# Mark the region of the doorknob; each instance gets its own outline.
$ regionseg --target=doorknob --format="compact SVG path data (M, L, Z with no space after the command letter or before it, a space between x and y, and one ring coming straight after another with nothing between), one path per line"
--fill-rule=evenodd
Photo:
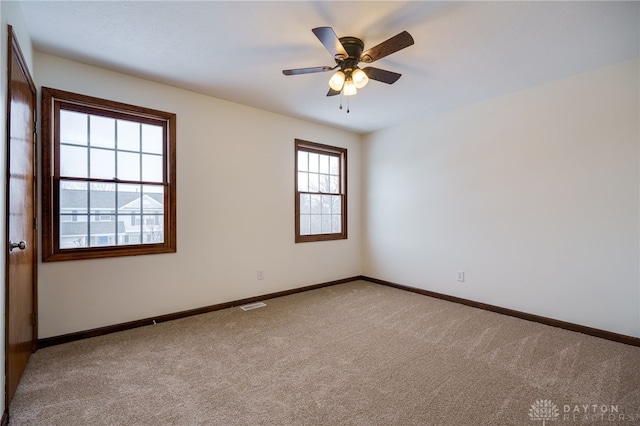
M25 250L27 246L26 242L23 240L18 243L14 243L14 242L10 240L9 243L9 248L10 252L14 250L12 249L18 248L21 250Z

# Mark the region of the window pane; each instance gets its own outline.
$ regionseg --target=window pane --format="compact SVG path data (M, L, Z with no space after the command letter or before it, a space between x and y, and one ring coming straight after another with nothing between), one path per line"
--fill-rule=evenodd
M321 202L321 213L324 215L331 214L332 208L332 196L328 195L322 195Z
M339 191L339 180L338 176L330 176L329 179L329 192L332 193L338 193Z
M311 213L320 214L321 212L321 196L319 195L310 195L311 207Z
M325 174L329 172L329 156L325 155L319 155L319 172Z
M148 155L142 154L142 180L150 182L163 182L163 166L162 157L157 155Z
M87 145L87 138L88 134L87 129L88 118L87 114L61 110L60 113L60 142L64 144L68 144Z
M321 226L322 228L322 232L320 233L326 234L331 233L332 226L331 215L323 215L321 216L322 220L322 224Z
M114 245L116 240L115 231L115 221L102 221L99 215L90 215L91 221L89 228L90 232L90 246L93 247L107 246Z
M137 185L117 184L118 200L118 214L141 214L142 212L141 185Z
M71 249L84 247L88 247L88 226L87 217L83 216L84 221L70 222L60 222L60 249Z
M142 230L143 232L143 243L163 243L163 216L157 215L144 215L143 218Z
M342 232L341 227L341 215L333 215L331 216L332 220L332 231L330 231L334 233L338 233Z
M162 185L144 185L143 188L143 193L148 194L164 194L164 186ZM163 197L159 198L162 199L162 198Z
M164 211L164 192L160 192L164 189L161 187L145 186L143 187L142 208L142 213L147 214L162 214Z
M128 245L141 243L141 232L142 216L138 215L120 215L118 218L118 240L120 244Z
M310 218L310 234L320 234L322 229L321 226L321 215L311 215Z
M330 156L330 168L329 173L333 175L339 175L340 170L339 165L339 158L334 156Z
M163 128L160 126L150 125L146 124L142 124L142 152L148 153L163 154Z
M300 218L300 234L303 235L307 235L311 234L310 215L301 215Z
M85 182L78 182L60 181L60 192L59 196L60 204L60 214L63 215L69 214L73 215L82 214L87 214L88 200L88 184Z
M90 177L94 178L111 179L115 178L115 151L100 149L90 149Z
M318 192L319 190L319 175L316 173L309 173L308 179L309 181L309 192Z
M93 147L115 148L115 119L106 117L91 115L90 118L90 145Z
M327 193L331 191L330 190L329 175L323 174L319 176L319 192Z
M118 151L118 170L117 177L122 180L140 180L140 154L136 153L124 152Z
M300 213L303 214L309 214L310 212L310 195L308 194L301 194L300 197Z
M318 173L319 169L319 155L314 153L309 153L309 171Z
M298 171L308 171L308 153L303 151L298 151Z
M342 197L338 195L334 196L332 196L332 213L335 214L340 214L341 212L341 207Z
M119 150L140 151L140 125L139 123L122 120L117 120L117 147Z
M60 148L60 172L61 176L75 177L79 177L83 178L88 177L87 152L87 148L82 147L62 145Z
M298 191L304 192L308 192L308 173L303 172L299 172L298 175Z
M91 182L90 201L90 205L91 213L95 214L112 215L116 213L116 201L115 184Z

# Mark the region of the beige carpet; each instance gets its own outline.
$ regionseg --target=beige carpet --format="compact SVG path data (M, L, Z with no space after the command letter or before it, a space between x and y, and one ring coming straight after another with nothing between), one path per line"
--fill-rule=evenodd
M640 348L554 328L366 282L358 281L266 301L269 306L247 312L234 308L40 350L32 357L11 408L10 425L467 425L589 425L640 424Z

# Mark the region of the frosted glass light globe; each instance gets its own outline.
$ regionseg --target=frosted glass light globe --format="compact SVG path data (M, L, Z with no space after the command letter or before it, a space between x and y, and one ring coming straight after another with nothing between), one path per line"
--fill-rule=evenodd
M337 91L341 91L343 87L345 80L345 76L344 72L340 71L335 72L329 81L329 85L333 90Z
M366 86L369 80L369 79L366 73L362 70L358 68L356 68L353 72L351 76L356 88L360 89Z
M344 96L351 96L356 94L357 92L356 86L352 80L347 80L344 85L343 92Z

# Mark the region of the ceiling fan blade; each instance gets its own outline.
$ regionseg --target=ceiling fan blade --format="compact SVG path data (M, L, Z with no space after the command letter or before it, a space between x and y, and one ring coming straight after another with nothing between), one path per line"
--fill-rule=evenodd
M331 54L334 58L339 55L346 59L349 56L334 31L331 27L319 27L312 29L312 31L320 41Z
M371 79L389 84L395 83L401 76L401 74L372 67L366 67L362 69L367 75Z
M337 91L331 88L330 88L326 96L333 96L337 95L341 93L341 91Z
M414 44L414 41L412 37L407 31L404 31L362 53L360 60L367 63L370 63L410 46Z
M329 71L335 69L335 67L326 66L322 66L320 67L314 67L304 68L292 69L284 70L282 71L284 75L296 75L313 73Z

